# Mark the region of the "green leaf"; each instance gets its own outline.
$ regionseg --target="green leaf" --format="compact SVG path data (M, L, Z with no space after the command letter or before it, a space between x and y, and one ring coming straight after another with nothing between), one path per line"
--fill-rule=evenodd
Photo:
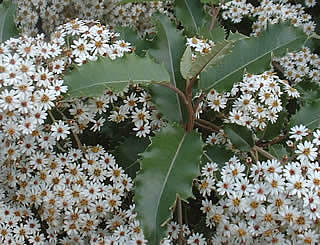
M225 40L225 32L224 28L220 25L218 21L216 21L215 26L214 24L213 30L209 31L210 29L211 23L211 19L212 17L207 15L204 19L204 22L200 30L199 36L205 39L207 39L211 40L215 42L220 42Z
M171 218L170 209L174 204L177 195L183 200L193 196L192 191L192 182L200 173L199 164L202 153L203 143L201 139L200 134L194 131L188 133L181 127L169 125L158 132L156 136L152 137L152 143L142 155L141 165L141 169L136 178L135 199L137 215L141 222L143 227L144 233L150 244L159 244L164 234L164 229L162 226Z
M248 38L246 35L242 34L237 31L235 32L230 32L228 38L228 40L236 41L244 38Z
M202 159L202 164L206 164L208 161L217 163L220 169L224 166L225 162L229 161L229 159L235 154L230 150L226 149L224 146L218 145L208 145L210 146L206 146L204 150L205 152L204 156Z
M201 3L208 4L212 4L217 5L222 1L220 0L200 0Z
M150 143L150 139L148 137L140 138L137 137L132 135L129 135L129 136L125 138L124 142L119 145L116 149L113 155L114 155L117 160L117 163L124 169L126 173L130 175L130 177L135 178L137 172L140 168L139 163L137 160L139 156L139 154L144 152L147 147Z
M150 53L159 64L164 64L170 75L170 82L182 91L185 91L185 81L182 76L180 70L180 61L185 49L185 39L181 31L177 30L175 25L171 22L167 16L158 14L155 14L154 19L156 27L157 35L152 44L152 46L149 50ZM177 94L174 95L167 98L163 98L154 102L161 113L166 116L168 120L182 122L187 116L183 103ZM167 95L172 93L169 88L155 89L159 86L151 86L152 94L158 98L162 97L165 90ZM175 115L172 117L168 115Z
M118 3L122 4L133 3L140 3L144 4L143 3L153 2L156 0L122 0ZM165 0L161 0L159 1L163 1Z
M142 39L135 30L129 27L118 26L114 28L116 32L120 33L119 39L121 39L131 43L135 48L135 54L140 55L138 56L143 56L145 55L147 50L149 49L151 42L147 40L148 36L148 35Z
M308 103L312 103L316 100L320 99L320 89L319 85L315 82L307 81L300 81L296 87L297 90L299 91L300 95L299 99L305 104Z
M279 116L276 122L272 124L269 122L267 126L264 131L263 135L263 139L266 140L272 140L274 137L279 136L279 135L282 131L283 130L285 121L288 115L289 114L285 111L281 111L279 114Z
M215 45L208 54L202 55L198 55L196 59L192 64L192 68L191 70L187 76L188 78L192 78L198 75L202 72L206 72L209 68L211 68L216 65L222 60L224 56L230 53L233 46L233 42L230 42L225 40L225 41L217 43Z
M292 127L295 125L303 124L307 127L312 130L316 128L320 127L320 100L318 100L310 104L307 104L300 108L300 109L296 114L291 117L290 123L290 127Z
M188 77L188 75L192 67L192 52L190 46L188 46L185 51L182 57L180 65L180 70L182 75L184 79L187 79Z
M177 19L181 22L187 35L192 36L198 34L199 34L202 24L205 13L204 14L203 6L200 2L199 0L176 0L175 3L175 10Z
M16 26L15 21L16 8L15 4L11 1L5 0L0 5L0 43L5 41L11 38L11 37L15 37L19 35L19 32Z
M305 33L300 28L296 28L287 24L281 23L283 24L269 25L266 31L262 33L259 37L244 38L237 40L231 54L225 57L220 64L211 69L207 72L200 75L200 87L205 90L208 91L214 88L219 91L223 91L232 88L233 84L242 80L245 69L250 73L261 73L267 69L270 69L270 66L272 54L279 56L283 55L288 51L300 49L307 37Z
M106 88L110 89L116 92L122 90L131 83L142 83L147 84L153 81L164 82L169 82L170 78L169 75L164 66L156 63L147 55L146 57L140 57L134 54L125 54L124 57L118 58L116 60L112 60L107 57L101 57L96 61L91 61L81 66L75 68L64 77L65 83L68 87L68 94L73 97L87 96L90 97L98 96L102 95Z
M274 144L276 145L271 145L269 146L269 150L268 152L275 157L280 160L284 158L282 157L286 156L284 155L288 156L288 154L284 146L280 144Z
M245 127L234 124L229 124L225 126L224 130L227 136L231 141L233 145L237 147L239 150L244 151L250 151L254 144L252 133L252 131Z

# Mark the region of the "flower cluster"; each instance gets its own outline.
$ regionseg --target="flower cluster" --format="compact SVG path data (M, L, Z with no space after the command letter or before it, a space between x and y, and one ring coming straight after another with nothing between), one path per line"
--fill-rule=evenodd
M275 59L281 66L284 70L284 76L295 84L305 79L309 79L313 82L319 84L320 78L320 57L316 54L311 52L309 48L305 47L301 51L297 52L290 52L285 56L279 59Z
M187 38L187 41L186 46L188 46L192 48L192 51L194 51L193 56L193 58L195 58L197 54L204 54L204 55L211 51L211 50L214 46L215 45L213 41L211 40L207 40L201 39L194 37L190 38Z
M231 92L219 93L213 89L206 95L206 105L209 110L223 113L227 116L224 120L225 123L234 123L239 125L248 127L250 129L263 130L269 122L273 124L277 121L279 114L283 109L282 102L284 96L288 96L292 98L296 98L299 97L299 92L288 84L287 81L279 79L279 77L270 72L265 72L259 75L245 74L242 82L235 84L232 89Z
M23 33L27 35L35 36L39 31L43 31L48 34L52 33L56 27L75 17L88 20L99 20L104 23L108 23L109 27L122 26L129 26L135 28L142 34L151 30L153 26L150 20L151 17L154 12L159 11L163 13L167 13L166 9L169 4L161 1L157 1L145 3L138 3L134 4L130 3L120 5L120 0L93 0L77 1L73 0L69 1L63 0L43 0L21 1L14 0L17 5L17 23L21 28Z
M230 19L234 23L238 23L242 21L243 17L252 17L256 19L252 26L253 31L253 35L259 35L262 31L266 29L268 23L275 24L280 22L289 21L295 26L302 27L306 34L310 34L314 31L315 27L315 23L311 19L311 15L305 13L304 8L301 4L295 4L287 3L287 1L279 1L265 0L261 1L259 6L255 7L251 4L246 2L246 0L233 0L222 4L223 11L222 16L225 19ZM314 0L310 1L306 1L306 5L310 7L315 5L317 1Z
M12 38L0 45L0 170L0 226L0 244L71 244L101 244L108 243L131 244L145 244L146 242L138 221L135 219L134 206L127 201L125 206L123 201L127 199L133 185L132 180L116 162L113 156L100 145L91 146L83 145L79 139L87 124L92 123L91 132L99 131L106 119L120 123L125 118L130 118L135 126L133 130L139 137L146 136L151 130L160 127L163 123L151 105L149 95L136 85L116 95L107 90L100 98L69 101L64 101L63 95L68 89L63 84L63 74L68 67L85 64L87 60L95 60L100 56L107 56L114 60L130 50L130 44L116 38L116 34L97 22L73 20L58 28L50 42L46 42L44 36ZM110 115L106 114L106 118L100 117L110 107Z
M314 244L318 243L320 238L318 232L317 223L319 219L320 197L320 169L317 160L319 149L319 139L320 131L318 130L310 134L305 126L301 125L290 129L290 138L297 140L288 150L289 155L294 157L287 162L281 162L275 159L264 161L259 161L255 164L249 165L243 165L237 157L232 157L221 170L216 163L207 163L202 169L202 176L199 186L200 192L204 198L201 209L206 217L206 225L210 228L215 230L216 234L212 239L213 244L264 244L268 242L274 244ZM218 194L221 198L216 204L214 200L212 193Z

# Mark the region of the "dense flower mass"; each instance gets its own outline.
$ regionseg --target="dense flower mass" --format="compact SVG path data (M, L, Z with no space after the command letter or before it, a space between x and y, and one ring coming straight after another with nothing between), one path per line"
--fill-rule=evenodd
M127 163L115 158L115 141L118 145L126 137L145 141L167 125L166 115L162 115L151 101L152 91L137 84L132 84L119 93L107 88L99 97L67 98L68 88L64 83L64 74L99 58L117 59L134 51L135 45L119 38L120 34L113 31L116 26L133 27L141 36L152 39L155 30L151 18L154 13L160 12L175 20L176 10L172 1L156 1L144 3L123 3L119 0L43 0L21 1L12 0L17 4L16 22L21 31L21 37L8 39L0 45L0 244L100 244L148 244L138 219L133 199L134 181L129 175ZM199 177L194 180L193 185L205 227L199 228L175 216L166 223L166 236L160 244L179 244L178 240L190 245L213 244L320 244L319 226L320 214L320 167L319 163L320 129L314 126L299 124L283 130L275 140L264 139L265 130L281 121L281 125L289 126L286 108L288 100L299 103L301 93L295 86L307 80L319 85L320 77L320 57L309 47L303 47L301 51L288 53L282 57L272 57L272 69L259 74L244 73L241 82L235 83L230 91L219 92L212 88L209 92L190 92L191 102L195 104L194 115L195 127L199 127L206 147L221 147L235 155L226 162L217 162L204 152ZM305 9L316 7L317 0L306 0L303 5L284 0L264 0L255 5L243 0L233 0L220 3L222 19L238 23L248 16L253 22L251 36L257 36L270 25L286 21L302 29L309 36L317 26ZM222 127L225 123L240 126L252 134L256 144L249 152L237 149ZM185 37L185 46L190 47L192 52L192 62L196 62L198 57L207 55L217 44L200 36ZM116 142L116 131L124 132ZM130 145L135 152L141 146ZM205 5L203 11L207 11L213 6ZM211 117L215 119L219 126L210 122ZM175 21L180 30L183 23ZM98 142L100 135L108 135ZM268 148L272 154L265 151L262 147ZM93 144L89 139L98 139Z
M302 27L305 33L310 34L314 31L315 27L315 22L310 19L312 19L311 15L305 13L304 8L301 4L292 4L285 0L273 1L269 0L265 0L261 1L260 5L255 7L250 3L245 0L234 0L232 1L226 1L222 6L223 11L222 18L231 20L234 23L238 23L242 21L244 17L251 17L255 19L255 21L252 26L253 31L252 35L258 35L267 28L268 23L276 24L282 21L287 21L291 22L294 26L298 26ZM305 1L307 7L312 7L316 5L316 0L309 1Z
M211 241L215 244L317 244L320 238L316 228L319 217L320 199L319 185L320 181L319 163L316 159L319 151L319 146L311 142L317 142L318 134L308 135L303 134L305 126L300 125L301 131L296 128L290 131L291 136L301 136L301 143L297 142L290 148L296 156L290 161L275 158L271 160L259 161L251 166L243 163L235 156L223 164L221 169L216 162L208 162L202 168L199 183L199 190L203 197L201 210L206 216L206 226L215 231ZM174 222L169 225L168 239L177 240L181 226ZM188 239L198 239L199 243L187 243L190 244L206 244L205 239L198 234L194 234ZM220 196L221 200L217 201L213 192ZM191 234L184 233L186 238Z
M158 11L164 13L171 14L166 10L171 6L170 2L156 1L144 3L135 3L119 4L120 0L87 0L83 1L71 0L43 0L21 1L14 0L17 4L17 24L22 28L22 32L28 35L36 36L39 31L43 31L48 34L54 32L56 27L63 24L72 18L77 17L81 19L93 20L99 20L108 25L110 29L116 26L129 26L138 30L141 35L150 32L153 28L151 21L151 16Z
M125 244L142 244L146 242L133 210L135 205L123 209L122 203L132 188L132 180L116 162L113 156L100 145L89 146L81 145L78 136L87 129L95 132L101 130L105 121L120 123L125 120L131 120L133 124L132 130L139 137L144 137L163 125L161 118L153 108L148 94L140 89L138 85L117 95L107 90L103 96L88 100L84 103L81 99L70 102L63 100L63 94L67 92L67 87L63 83L63 73L67 67L84 64L88 60L95 60L99 56L107 56L114 60L130 50L130 44L122 40L116 40L116 35L97 22L74 20L62 26L53 34L50 42L45 42L43 34L33 38L25 36L17 39L11 38L0 46L0 79L1 83L0 102L1 130L0 134L1 144L0 150L1 168L0 178L2 193L0 200L1 225L1 244L8 244L44 244L48 242L52 244L82 244L86 241L92 244L110 243L116 241ZM76 141L78 148L72 147L71 134ZM108 111L110 116L105 117L102 113Z

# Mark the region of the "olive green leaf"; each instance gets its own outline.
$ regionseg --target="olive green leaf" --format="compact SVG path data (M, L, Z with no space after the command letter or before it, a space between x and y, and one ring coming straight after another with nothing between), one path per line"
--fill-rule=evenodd
M121 91L131 83L138 83L147 84L154 81L163 82L170 82L170 77L163 65L155 63L148 55L144 57L140 57L134 54L125 54L123 57L112 60L107 57L101 57L96 61L91 61L70 71L64 78L65 83L64 84L68 86L68 94L72 97L79 97L83 96L92 97L102 95L106 88L113 90L114 92Z
M254 145L253 137L252 133L247 127L241 126L234 124L229 124L225 126L224 130L227 136L231 141L234 146L238 149L242 151L250 151Z
M208 91L214 88L219 91L224 91L228 89L231 89L234 83L241 81L245 70L250 73L254 73L256 74L261 73L267 69L270 69L272 54L279 56L284 55L288 50L290 51L299 49L307 39L306 34L299 28L297 28L285 23L274 25L269 25L266 31L264 31L259 37L241 38L237 40L231 54L224 57L220 64L200 74L200 87L204 90Z
M0 5L0 43L5 41L12 37L15 37L19 35L19 32L16 26L15 21L16 6L15 5L12 1L4 0Z
M143 227L144 233L150 244L158 244L164 235L164 228L162 227L170 218L170 208L174 206L177 195L183 200L193 196L192 191L192 181L200 174L199 165L202 153L203 143L201 139L200 134L194 131L188 133L181 127L168 125L159 132L151 139L152 143L148 147L145 152L141 154L142 158L141 163L141 170L137 175L135 182L136 184L134 201L135 201L138 218L141 222Z

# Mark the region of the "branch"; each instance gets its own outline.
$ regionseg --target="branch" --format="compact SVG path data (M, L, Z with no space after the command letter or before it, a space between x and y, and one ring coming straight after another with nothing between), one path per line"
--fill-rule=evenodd
M209 30L211 32L213 30L214 26L217 16L219 13L221 7L216 8L216 7L213 6L215 5L210 6L212 7L212 18Z
M277 158L272 155L261 148L255 145L252 149L255 150L265 157L271 160L273 159L278 160Z
M193 109L192 102L193 101L189 101L185 94L180 90L174 86L170 83L165 83L155 82L155 84L158 84L169 88L179 95L182 99L187 108L189 116L189 121L187 127L187 132L191 132L193 128L194 124L194 117L195 113Z
M217 132L219 132L221 128L218 126L208 121L201 119L196 119L197 122L201 124L205 125L211 128L213 128L211 129Z
M183 227L182 212L182 207L181 200L179 196L177 196L177 203L178 211L177 209L178 213L178 221L180 228L179 237L178 241L179 245L182 245L183 243L183 232L182 225Z
M198 120L198 118L195 122L196 125L205 129L209 131L212 131L217 133L220 131L217 131L217 130L213 128L203 124L197 121Z
M78 147L81 151L85 153L86 152L83 146L82 145L80 140L78 136L74 131L74 130L71 129L71 131L76 142ZM67 121L70 119L66 118L66 116L59 110L57 110L58 112L66 122Z
M278 136L272 140L268 142L264 143L258 141L257 143L257 147L258 146L263 148L264 147L266 147L270 145L276 144L286 139L287 137L287 135L281 135L283 136Z

